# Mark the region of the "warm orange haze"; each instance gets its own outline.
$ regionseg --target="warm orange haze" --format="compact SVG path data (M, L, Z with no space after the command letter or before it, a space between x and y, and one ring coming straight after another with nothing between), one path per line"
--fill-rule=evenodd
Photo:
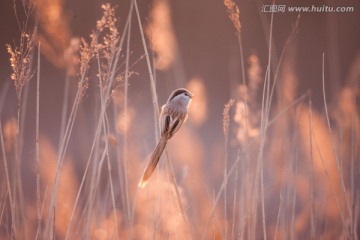
M202 0L196 1L144 0L110 1L17 0L0 2L0 222L0 239L272 239L359 239L360 231L360 27L360 3L355 0L333 2L321 1L288 1ZM184 115L171 115L175 102ZM159 164L147 168L149 161Z

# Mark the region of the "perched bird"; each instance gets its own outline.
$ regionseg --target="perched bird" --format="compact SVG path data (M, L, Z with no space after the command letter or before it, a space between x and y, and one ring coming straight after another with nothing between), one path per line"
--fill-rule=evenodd
M159 160L168 141L181 127L186 121L188 116L188 108L190 104L192 97L195 95L188 90L183 88L179 88L172 92L170 96L165 105L162 106L160 115L159 120L160 122L161 136L144 171L143 175L138 185L140 187L145 187L154 171Z

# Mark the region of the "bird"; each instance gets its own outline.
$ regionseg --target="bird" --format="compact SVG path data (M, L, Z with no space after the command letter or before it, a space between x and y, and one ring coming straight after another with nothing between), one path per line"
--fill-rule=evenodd
M144 188L147 184L158 163L163 152L166 146L169 139L171 139L186 121L188 116L188 109L193 98L194 94L188 90L184 88L180 88L173 91L169 97L166 103L162 106L161 111L159 118L160 127L161 133L160 137L147 165L141 178L138 184L139 187Z

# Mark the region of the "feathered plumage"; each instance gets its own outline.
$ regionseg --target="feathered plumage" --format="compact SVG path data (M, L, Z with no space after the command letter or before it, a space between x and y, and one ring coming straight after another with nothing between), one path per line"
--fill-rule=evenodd
M165 148L168 141L180 128L186 120L188 115L188 109L191 99L194 95L189 91L183 88L181 88L174 91L170 96L166 104L162 108L159 121L160 121L161 136L155 148L145 169L142 177L138 185L140 187L145 187L149 180L156 167Z

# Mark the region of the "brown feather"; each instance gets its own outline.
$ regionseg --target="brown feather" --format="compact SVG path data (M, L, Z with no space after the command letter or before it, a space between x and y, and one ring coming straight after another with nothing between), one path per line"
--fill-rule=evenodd
M142 177L138 185L138 186L142 188L145 187L148 182L158 163L164 149L167 143L167 139L165 137L161 137L155 148L155 149L145 169Z

